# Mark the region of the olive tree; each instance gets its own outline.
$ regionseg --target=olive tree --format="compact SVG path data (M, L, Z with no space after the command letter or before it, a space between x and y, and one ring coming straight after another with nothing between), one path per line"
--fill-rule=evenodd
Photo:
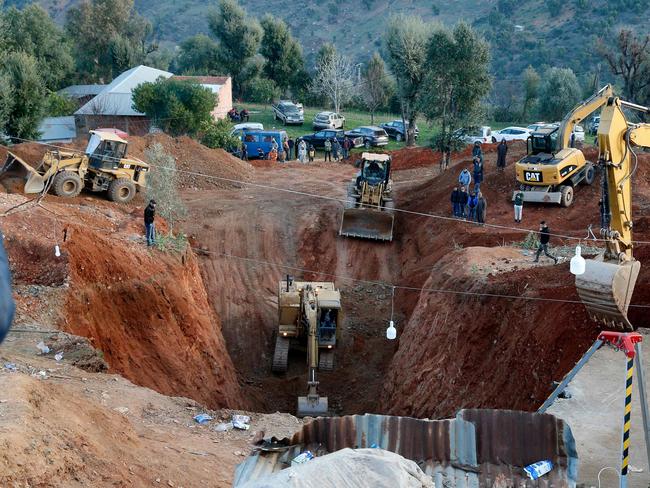
M541 117L548 120L560 120L580 101L582 92L578 81L573 71L568 68L550 68L545 73L544 80L540 88L539 105L539 112Z
M147 176L147 188L146 190L147 200L155 200L158 214L166 220L169 225L169 234L171 237L174 224L181 218L186 215L187 211L178 192L178 175L175 158L164 151L163 145L156 143L145 151L145 157L147 162L152 166Z

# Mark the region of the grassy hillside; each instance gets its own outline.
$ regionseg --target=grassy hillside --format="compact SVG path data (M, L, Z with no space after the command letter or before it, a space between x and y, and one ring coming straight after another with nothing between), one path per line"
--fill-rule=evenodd
M621 26L628 26L641 33L649 31L646 20L650 12L650 0L462 0L454 1L432 0L296 0L290 3L283 0L239 0L250 14L260 17L268 12L284 19L302 43L309 61L324 42L332 42L362 63L376 50L380 50L383 27L391 14L404 13L417 15L426 20L436 20L449 25L461 20L472 24L486 35L493 47L493 61L495 78L499 80L497 87L500 91L508 91L512 84L517 84L522 70L529 64L538 67L546 65L567 66L583 77L593 77L600 59L593 49L599 37L610 43ZM185 38L200 32L207 32L207 13L217 2L213 0L135 0L137 10L151 20L161 41L167 44L176 44ZM38 0L61 22L64 18L66 8L79 0ZM5 5L30 3L26 0L6 0ZM603 62L600 73L607 75L607 69Z

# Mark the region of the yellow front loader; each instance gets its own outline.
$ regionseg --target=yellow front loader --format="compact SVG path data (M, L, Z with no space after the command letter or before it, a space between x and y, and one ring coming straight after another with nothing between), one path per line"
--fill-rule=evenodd
M362 153L361 167L357 176L350 184L348 191L348 203L343 212L339 234L343 236L386 241L392 241L394 222L391 171L391 157L387 154Z
M329 414L327 397L319 396L317 373L321 371L332 371L334 367L334 353L338 340L340 328L339 324L342 319L340 293L332 282L312 282L296 281L287 275L287 279L279 282L278 295L279 322L273 359L272 371L278 373L287 372L290 347L305 347L307 352L308 375L306 396L299 396L297 404L297 416L325 416Z
M576 276L576 285L579 296L591 317L607 326L633 330L627 315L629 306L640 269L640 264L633 256L632 230L633 226L631 181L636 169L637 159L632 147L650 147L650 124L631 124L626 119L623 108L650 113L650 108L627 102L611 96L601 111L601 118L597 136L599 148L599 164L603 166L605 173L602 187L601 224L601 235L606 243L606 249L603 254L594 259L586 260L584 273Z
M0 180L18 179L24 182L24 194L39 193L51 189L55 195L65 197L76 197L84 187L92 191L106 191L110 200L120 203L126 203L133 199L137 191L143 189L147 183L145 175L150 166L139 159L126 157L128 142L113 131L90 130L90 138L85 152L75 151L48 151L38 166L33 167L10 151L0 173Z

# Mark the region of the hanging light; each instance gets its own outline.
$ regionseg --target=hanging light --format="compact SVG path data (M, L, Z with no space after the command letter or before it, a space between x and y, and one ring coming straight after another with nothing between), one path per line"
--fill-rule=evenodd
M386 331L386 335L387 339L392 340L396 339L396 334L397 336L396 328L394 327L394 323L392 320L389 322L389 326Z
M585 266L586 268L585 259L581 255L581 247L579 244L576 248L575 256L571 258L570 265L570 270L572 274L577 275L581 275L585 273Z
M58 244L56 245L55 246L55 255L56 257L60 257L61 255L60 249Z

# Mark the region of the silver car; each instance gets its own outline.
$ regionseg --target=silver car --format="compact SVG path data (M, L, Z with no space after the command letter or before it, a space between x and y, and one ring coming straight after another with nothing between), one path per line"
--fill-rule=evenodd
M333 112L320 112L314 117L313 122L313 128L317 130L330 129L339 129L343 128L345 120L343 116L337 113Z

